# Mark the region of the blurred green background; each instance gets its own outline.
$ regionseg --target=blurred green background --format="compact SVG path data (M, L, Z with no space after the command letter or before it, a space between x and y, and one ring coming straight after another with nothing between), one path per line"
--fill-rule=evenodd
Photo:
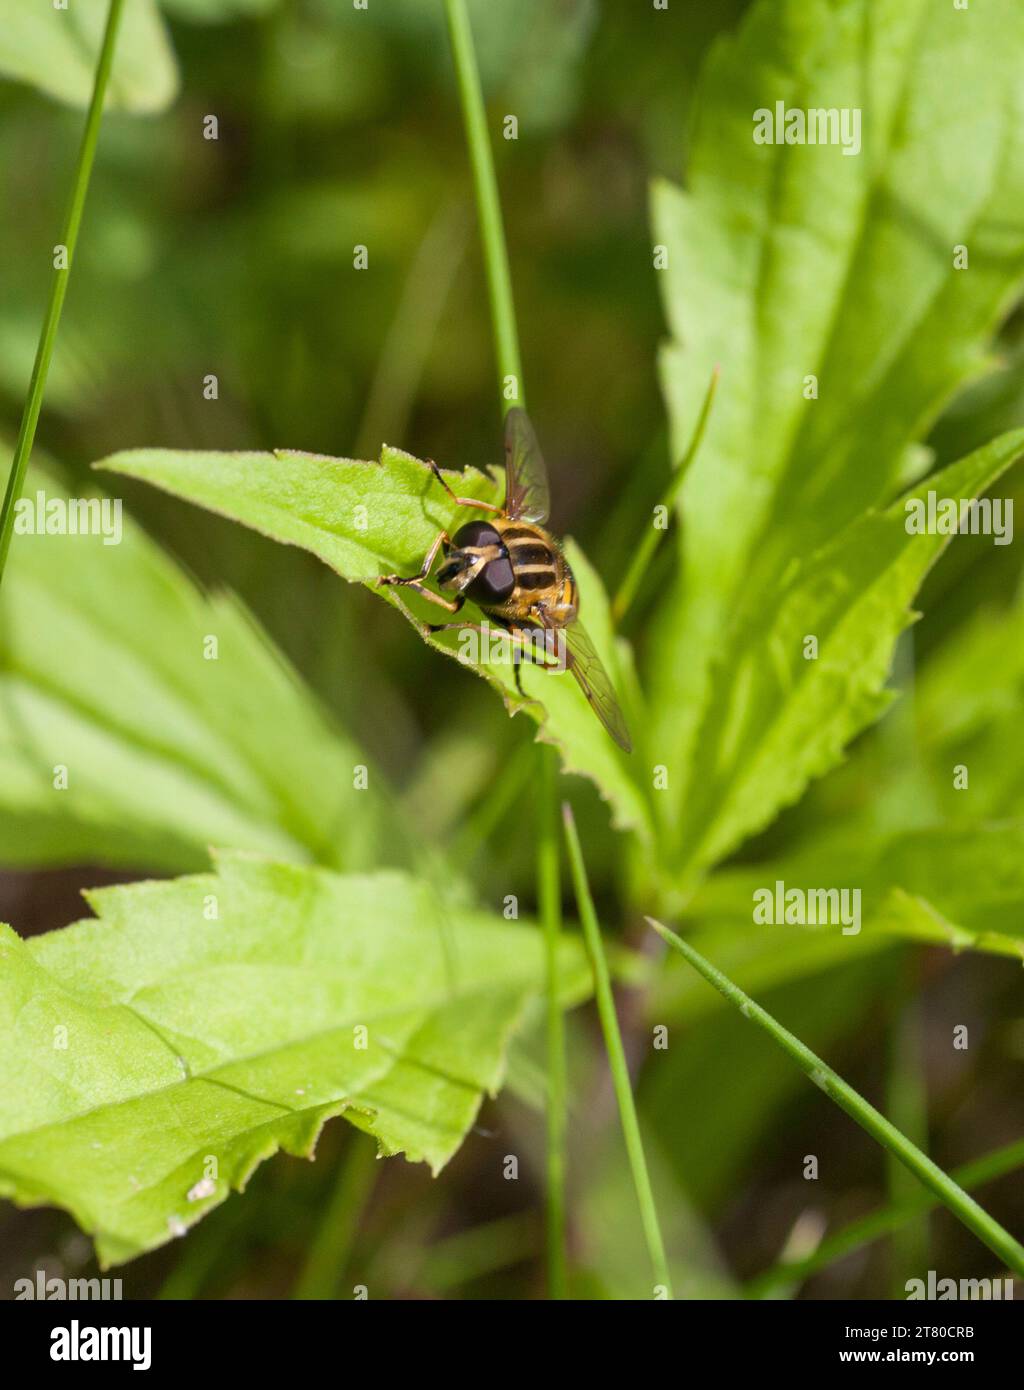
M490 326L459 107L440 6L417 0L372 1L365 14L335 0L237 5L254 13L213 25L188 22L189 3L178 0L169 17L183 82L178 102L161 117L107 116L37 444L82 479L90 462L123 447L295 449L373 458L385 441L453 468L499 460L500 427ZM653 7L583 0L478 1L470 6L495 144L530 408L552 472L554 529L574 534L613 587L671 464L654 356L665 329L652 267L647 185L652 176L682 177L697 73L710 44L744 12L738 0ZM294 1291L325 1228L355 1223L340 1293L360 1281L389 1296L542 1296L540 1205L543 1129L536 1106L539 1049L525 1045L514 1062L514 1093L485 1108L478 1128L440 1180L402 1161L373 1165L370 1141L338 1124L327 1129L315 1167L279 1157L187 1239L121 1269L128 1295L272 1297ZM532 911L534 862L528 807L532 726L507 720L485 685L431 653L359 586L345 586L315 559L127 481L125 505L203 583L236 589L325 702L439 838L449 838L486 892L516 892ZM814 1236L798 1165L811 1144L829 1175L814 1209L835 1225L886 1200L885 1161L868 1138L818 1101L773 1053L711 1004L641 1095L670 1245L694 1252L683 1293L722 1293L775 1259L801 1216ZM898 956L790 983L767 1001L777 1014L874 1098L885 1085L869 1010L915 981L927 1002L951 991L980 1035L971 1085L929 1054L936 1161L952 1165L1014 1137L1024 1036L1017 982L1000 960ZM3 254L0 258L0 434L15 435L51 272L48 259L70 182L83 115L20 85L0 83ZM630 1287L645 1261L593 1020L573 1020L573 1241L582 1292L611 1295ZM1024 384L1020 323L1004 329L1005 369L956 403L934 431L938 458L948 461L1019 420ZM965 540L929 582L919 655L987 592L1004 592L1019 562ZM35 1260L76 1274L89 1266L90 1244L61 1213L0 1211L0 1297ZM82 914L77 890L112 877L86 865L68 871L0 874L0 916L23 931L52 929ZM882 1241L810 1281L804 1297L887 1297L894 1269ZM616 929L619 862L598 796L581 784L578 800L605 923ZM765 839L775 847L834 804L858 802L874 784L867 761L785 816ZM934 1218L932 1265L950 1273L986 1272L986 1254L945 1212ZM1010 1176L986 1191L987 1206L1013 1230L1024 1222L1020 1181ZM493 1153L513 1142L532 1159L526 1182L503 1183ZM497 139L503 114L518 115L518 141ZM218 375L219 400L203 399L205 374ZM369 270L352 269L355 245L368 247ZM203 139L203 118L218 117L219 139ZM644 1017L626 1001L625 1023L644 1029Z

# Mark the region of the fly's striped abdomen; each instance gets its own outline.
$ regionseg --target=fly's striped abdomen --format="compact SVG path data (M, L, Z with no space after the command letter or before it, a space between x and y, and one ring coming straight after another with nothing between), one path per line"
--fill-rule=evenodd
M514 566L518 568L536 567L554 568L557 559L547 545L526 540L518 541L514 540L506 543Z
M502 540L507 548L516 583L510 602L521 600L531 601L534 597L559 585L562 569L560 554L542 530L531 525L514 524L502 529Z
M540 528L532 524L514 522L498 519L495 524L506 543L513 540L533 541L549 545L549 539L546 533Z

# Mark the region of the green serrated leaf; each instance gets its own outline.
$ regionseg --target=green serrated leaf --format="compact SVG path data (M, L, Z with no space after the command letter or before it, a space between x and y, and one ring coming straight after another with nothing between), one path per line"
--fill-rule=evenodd
M22 1203L63 1205L92 1234L104 1264L126 1260L181 1233L245 1182L258 1163L278 1149L308 1157L325 1120L340 1114L376 1138L381 1154L402 1153L439 1171L462 1144L485 1094L495 1094L504 1077L506 1047L528 999L544 985L543 944L538 930L442 902L433 886L396 872L350 877L229 852L216 858L216 874L97 890L87 896L98 918L26 941L0 928L0 1030L4 1037L4 1081L0 1091L0 1192ZM584 997L588 972L580 945L567 938L560 949L565 999Z
M1024 706L1024 598L1006 608L981 608L944 640L919 673L914 689L914 732L930 773L929 789L942 816L953 822L1021 816L1024 812L1024 739L1022 735L1022 710Z
M894 890L928 902L935 917L943 917L956 937L950 944L981 950L994 950L1024 959L1024 820L995 823L931 828L902 835L888 842L869 872L869 884L892 885ZM942 944L942 933L937 929L933 939Z
M569 770L591 778L611 805L616 825L649 834L649 809L630 769L596 719L571 675L552 676L524 667L525 704L516 693L509 648L496 628L491 661L463 659L459 634L431 635L426 624L446 621L443 611L416 596L375 584L380 574L415 574L441 528L453 534L471 513L447 496L425 463L402 451L385 446L379 464L292 451L215 453L145 449L121 451L93 466L140 479L246 525L274 539L311 551L347 580L361 582L405 615L428 644L459 660L498 690L512 714L521 708L544 723L541 737L557 745ZM579 584L581 615L612 676L619 668L605 595L597 575L574 544L567 551ZM464 472L443 471L458 494L494 503L503 500L503 482L470 468ZM458 621L482 622L484 615L468 604Z
M677 453L689 437L712 367L721 366L721 385L704 443L683 488L681 503L683 575L662 609L652 690L653 735L676 774L673 800L680 806L701 786L701 761L689 762L710 700L710 672L737 607L770 593L792 558L806 556L905 481L914 445L958 386L992 366L985 345L1024 280L1024 232L1017 212L1024 197L1024 10L1013 0L995 0L968 13L928 0L758 0L735 35L715 45L705 69L685 191L661 182L653 191L654 241L667 249L667 266L659 275L672 336L662 355L662 379ZM846 109L862 117L860 153L846 155L841 144L755 143L755 112L776 112L777 101L789 109ZM969 269L957 268L956 246L968 247Z
M1024 961L1024 820L972 825L932 827L875 839L853 831L818 837L793 856L751 866L718 871L704 880L685 910L701 950L712 951L752 989L761 989L804 977L820 967L854 959L903 939L959 950L968 949ZM786 889L859 889L860 930L845 936L838 925L791 925L754 921L757 894L766 889L775 894L778 882ZM664 1008L708 1007L678 969L665 984Z
M71 0L65 8L55 8L51 0L0 0L0 74L35 86L48 95L75 107L88 105L108 7L108 0ZM175 57L155 0L128 0L121 16L105 106L138 114L154 114L169 107L178 93L178 72Z
M796 801L812 778L820 776L840 760L846 744L885 710L892 696L883 689L898 634L914 619L910 604L925 575L948 543L949 534L909 532L905 498L883 513L868 513L804 563L765 597L765 610L752 606L735 632L721 665L712 673L711 696L695 752L693 788L682 815L680 876L721 860L745 838L769 824L780 809ZM978 496L1009 466L1024 447L1024 431L1016 431L995 441L920 485L909 497L922 499L932 489L939 498L957 500ZM816 653L808 654L807 638L816 639Z
M361 789L355 770L367 760L329 720L242 606L229 595L206 596L127 518L122 516L120 542L107 545L102 535L16 534L13 562L0 593L0 861L12 866L86 862L178 872L205 865L211 842L357 869L380 861L380 843L393 839L376 772ZM67 492L51 477L36 472L22 501L36 527L49 504L67 501ZM114 501L86 503L107 508L110 540L116 535Z
M141 449L120 451L93 466L139 479L245 525L273 539L311 551L347 580L373 583L380 574L417 568L440 529L454 530L469 516L437 484L427 464L409 454L385 445L379 463L339 458L293 450L220 452ZM463 473L444 470L447 479L466 495L493 502L502 500L498 481L472 468ZM399 606L398 596L384 591L383 596Z
M1024 685L1024 599L1003 610L982 609L972 614L965 626L947 636L917 677L915 688L916 724L920 738L935 749L969 738L1007 717L1020 714Z

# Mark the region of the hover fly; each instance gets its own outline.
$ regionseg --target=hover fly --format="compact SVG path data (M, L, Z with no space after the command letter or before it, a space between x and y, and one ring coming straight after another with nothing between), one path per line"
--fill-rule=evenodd
M435 463L429 463L437 479L457 504L490 514L489 519L468 521L451 538L442 530L427 553L419 573L411 577L381 576L377 584L409 587L454 615L469 598L507 632L525 660L534 660L533 651L556 659L535 662L550 671L570 669L601 722L619 746L631 752L629 733L610 680L578 616L579 600L576 582L558 541L542 526L549 514L549 488L545 464L526 413L516 406L508 411L505 424L506 493L503 507L454 494ZM449 599L425 586L440 549L445 559L435 577L442 590L455 596ZM485 631L480 624L447 623L430 626L432 632L473 629ZM515 665L516 683L522 694L519 664Z

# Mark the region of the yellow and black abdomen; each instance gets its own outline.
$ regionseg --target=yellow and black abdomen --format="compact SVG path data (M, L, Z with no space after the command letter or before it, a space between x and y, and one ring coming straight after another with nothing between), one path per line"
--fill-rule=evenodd
M534 608L540 606L561 624L575 617L577 602L575 581L559 545L550 534L538 526L518 521L498 521L497 527L511 563L515 585L502 607L507 618L527 620Z

